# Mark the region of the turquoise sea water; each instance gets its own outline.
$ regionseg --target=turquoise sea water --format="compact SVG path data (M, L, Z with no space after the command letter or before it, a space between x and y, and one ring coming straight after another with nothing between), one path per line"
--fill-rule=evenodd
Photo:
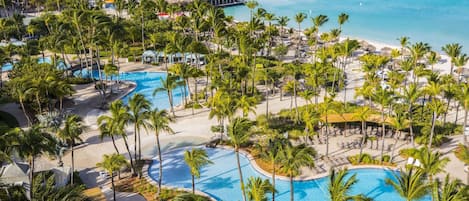
M201 169L201 175L200 179L196 179L196 189L200 190L212 196L218 200L229 201L235 201L242 200L240 187L239 176L236 164L236 160L234 152L230 150L205 148L210 159L214 164L205 167ZM371 169L362 169L350 170L351 174L357 173L358 182L353 187L351 191L351 195L362 193L376 201L404 201L391 186L385 184L385 178L393 178L393 172L389 170L369 168ZM181 149L163 154L163 184L175 187L192 188L189 169L185 163L183 157L185 150ZM295 200L302 201L325 201L329 200L327 189L329 181L327 177L318 179L305 181L294 181L294 190ZM248 158L240 154L240 162L245 183L250 176L259 177L266 179L271 179L256 171L250 164ZM276 180L276 190L277 188L276 200L284 201L290 199L290 186L289 181L281 180ZM158 160L154 160L149 169L149 176L157 182L159 171ZM430 195L419 201L431 201Z
M321 14L326 15L330 18L328 23L321 27L320 32L327 31L338 26L337 17L342 12L349 14L349 21L343 27L343 36L361 38L393 45L399 45L397 38L404 36L410 37L412 42L426 42L430 44L434 50L441 51L441 47L445 44L457 42L464 46L463 51L469 54L469 0L258 0L259 6L278 16L288 16L290 19L289 26L297 29L297 25L294 19L295 13L302 12L309 16L302 24L302 29L312 25L310 18ZM249 19L249 9L245 6L226 7L224 12L228 15L233 15L235 19L244 21Z

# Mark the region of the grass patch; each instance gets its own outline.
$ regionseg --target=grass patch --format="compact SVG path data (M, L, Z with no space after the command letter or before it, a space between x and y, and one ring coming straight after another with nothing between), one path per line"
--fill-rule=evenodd
M104 195L99 187L94 188L88 189L87 189L83 191L83 195L84 195L91 201L106 201L106 199Z
M135 192L140 194L148 201L156 201L155 196L157 192L157 187L144 179L140 179L136 177L132 177L130 178L124 178L116 182L116 191L123 192ZM189 193L185 191L181 191L170 189L166 189L162 188L160 196L160 200L169 200L167 201L173 200L175 197ZM209 199L203 196L195 195L194 197L201 201L209 201Z

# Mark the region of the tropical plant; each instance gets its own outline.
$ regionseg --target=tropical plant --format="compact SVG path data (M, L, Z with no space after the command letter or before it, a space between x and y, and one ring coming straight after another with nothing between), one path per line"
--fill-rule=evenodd
M175 122L173 118L169 116L166 110L159 110L156 108L151 111L150 111L148 119L149 123L148 127L149 129L154 131L155 132L157 151L158 151L159 171L158 188L157 192L156 197L159 198L161 191L161 184L163 176L163 164L161 151L161 147L159 137L161 133L165 132L171 134L175 133L169 125L171 122Z
M86 128L83 124L81 117L77 115L70 115L68 116L67 116L63 123L63 128L59 130L57 134L59 138L66 142L71 149L71 172L73 173L74 171L74 147L76 140L80 141L80 142L84 141L80 138L80 136ZM72 173L71 176L71 181L70 179L72 186L74 183L74 178Z
M146 120L148 116L148 113L151 107L151 104L142 94L136 93L129 99L128 106L128 111L129 121L134 124L134 159L137 161L141 160L141 135L140 130L143 126L144 129L146 129L148 125L148 122L144 120ZM137 150L137 146L138 148L138 153ZM138 171L139 173L140 175L140 171Z
M293 177L297 176L300 172L300 168L304 166L309 167L314 167L314 157L316 154L315 150L310 147L305 146L307 145L302 144L298 146L294 146L287 144L282 151L282 155L280 163L280 167L281 171L285 173L289 177L290 181L290 201L294 201L294 190Z
M98 117L97 122L100 128L101 133L100 137L102 141L104 137L111 137L114 146L116 150L117 154L120 154L115 143L115 136L121 136L124 141L125 146L129 156L132 173L135 173L136 171L133 160L132 154L131 154L127 140L127 135L125 129L125 127L129 122L130 117L128 111L128 107L124 105L123 100L118 100L111 103L109 110L111 115L102 115Z
M239 151L240 147L248 141L250 137L250 130L253 125L253 122L245 118L241 118L237 117L238 118L233 119L229 126L228 127L228 134L230 142L234 147L234 149L236 156L238 170L239 174L243 200L246 201L246 195L245 188L241 166L239 156Z
M329 177L328 191L331 201L347 201L351 200L360 201L371 200L371 199L362 194L356 195L350 195L350 192L353 187L358 181L357 177L356 179L356 174L354 174L348 178L347 177L348 173L349 174L347 169L345 168L346 169L334 170L336 169L331 169L331 173Z
M114 173L119 171L128 164L127 161L123 155L120 155L115 153L111 155L104 155L102 161L96 164L96 166L102 168L110 174L112 187L113 191L113 200L116 201L116 190L114 182Z
M416 157L421 163L420 167L427 176L428 174L430 182L432 182L435 175L439 173L444 172L445 167L448 163L450 161L448 157L443 157L441 153L436 151L432 152L429 148L425 147L423 147L418 150Z
M191 150L187 150L184 154L184 159L190 170L190 171L192 178L192 193L195 194L195 178L200 178L200 170L202 167L213 163L213 162L209 160L208 156L206 151L202 149L193 149Z
M450 180L450 178L449 174L447 174L443 182L437 179L434 183L433 181L432 190L432 197L433 201L460 201L467 200L469 199L468 195L469 187L464 185L460 180Z
M430 189L430 184L425 182L424 172L420 169L416 169L412 166L403 171L399 171L399 173L393 173L393 178L386 178L386 184L391 185L399 194L403 198L407 201L415 201L420 199L427 195Z
M247 189L247 197L249 201L267 201L266 193L267 194L275 190L271 184L270 183L268 179L263 179L259 177L250 177L248 178Z
M32 127L27 130L23 130L17 127L13 132L17 133L18 137L18 143L16 146L15 150L17 150L19 156L24 159L27 160L30 168L29 173L29 183L33 185L35 176L34 174L35 166L35 159L40 156L47 153L52 155L54 153L54 149L57 142L51 135L45 132L37 125L33 125ZM29 197L34 197L34 186L31 186L29 193Z
M174 105L173 98L173 90L177 88L178 87L183 85L183 81L182 83L181 80L178 80L178 77L172 74L168 74L166 78L160 78L161 80L161 87L155 89L153 93L153 96L160 92L165 91L167 94L170 106L170 110L171 110L173 116L175 117Z

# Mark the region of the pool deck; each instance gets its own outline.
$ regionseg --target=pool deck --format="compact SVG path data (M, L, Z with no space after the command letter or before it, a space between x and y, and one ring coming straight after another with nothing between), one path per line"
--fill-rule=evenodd
M98 115L106 112L97 108L97 104L100 98L93 85L94 84L76 86L77 93L72 98L79 103L73 106L73 112L85 118L91 118L87 124L90 128L81 136L86 146L79 148L75 151L75 162L77 170L81 171L83 177L87 186L92 187L97 186L101 183L96 180L96 163L100 162L103 154L111 154L115 152L111 139L104 139L102 142L99 137L99 132L96 128L96 122L90 121ZM186 109L176 108L177 122L170 125L176 133L173 135L165 134L160 134L161 145L164 152L178 147L198 145L203 144L211 140L216 135L210 131L211 126L219 124L216 119L208 119L208 114L210 110L206 108L195 110L194 116L191 109ZM444 145L438 150L451 159L445 170L453 177L466 181L466 174L464 171L464 164L456 158L451 151L462 141L462 135L451 137L452 141ZM346 69L347 76L349 81L347 85L347 100L353 102L358 103L362 100L354 98L355 89L363 84L363 74L360 70L358 61L353 59L353 63ZM341 142L354 140L360 136L356 135L350 135L345 137L338 135L341 137L330 137L329 152L331 157L345 157L351 155L358 154L359 150L355 149L342 149L336 144ZM122 72L142 71L153 72L164 72L165 67L131 62L126 62L120 58ZM144 158L152 158L155 153L155 136L151 132L147 134L142 129L142 153ZM269 112L276 113L283 109L290 108L291 100L289 96L285 96L281 101L278 94L269 97ZM303 174L298 178L307 179L321 177L327 173L317 174L311 170L303 169ZM447 62L435 65L435 70L447 74L449 70ZM127 126L127 131L131 149L133 150L133 141L134 135L132 126ZM319 154L324 154L326 148L325 144L320 144L315 142L313 146ZM266 110L266 102L261 102L256 109L256 114L264 114ZM116 141L117 146L121 153L125 153L125 147L122 138L117 138ZM373 156L379 156L380 150L366 148L364 152L369 153ZM454 105L452 105L452 110L447 117L448 121L453 121L455 117ZM398 167L402 167L406 161L398 156L396 160ZM65 165L70 165L70 154L66 154L63 158ZM410 145L402 141L399 141L398 148L410 147ZM333 165L326 162L318 162L324 165L324 169L328 170ZM12 110L11 113L17 114L15 110L21 112L18 107L7 107ZM307 103L302 99L298 97L298 107ZM336 100L343 100L343 93L338 93ZM393 144L393 139L386 139L385 144ZM206 84L198 83L199 90L203 88ZM123 93L128 93L132 88L126 87ZM462 122L463 115L460 115L457 121ZM196 83L191 79L192 90ZM320 93L319 101L323 99L323 93ZM37 161L46 160L49 160L43 157ZM248 116L253 119L255 116L251 114ZM438 177L443 177L444 174L439 174Z

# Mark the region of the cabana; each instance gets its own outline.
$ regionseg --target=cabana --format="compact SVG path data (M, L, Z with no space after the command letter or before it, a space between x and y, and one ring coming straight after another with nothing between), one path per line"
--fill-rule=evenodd
M160 62L158 61L159 57L159 52L157 52L152 50L149 50L145 51L142 55L142 62L147 63L149 63Z
M196 65L198 63L201 65L202 65L206 64L205 55L199 54L198 58L199 62L198 61L197 63L197 58L195 54L187 54L185 58L187 63L189 64L193 64Z

